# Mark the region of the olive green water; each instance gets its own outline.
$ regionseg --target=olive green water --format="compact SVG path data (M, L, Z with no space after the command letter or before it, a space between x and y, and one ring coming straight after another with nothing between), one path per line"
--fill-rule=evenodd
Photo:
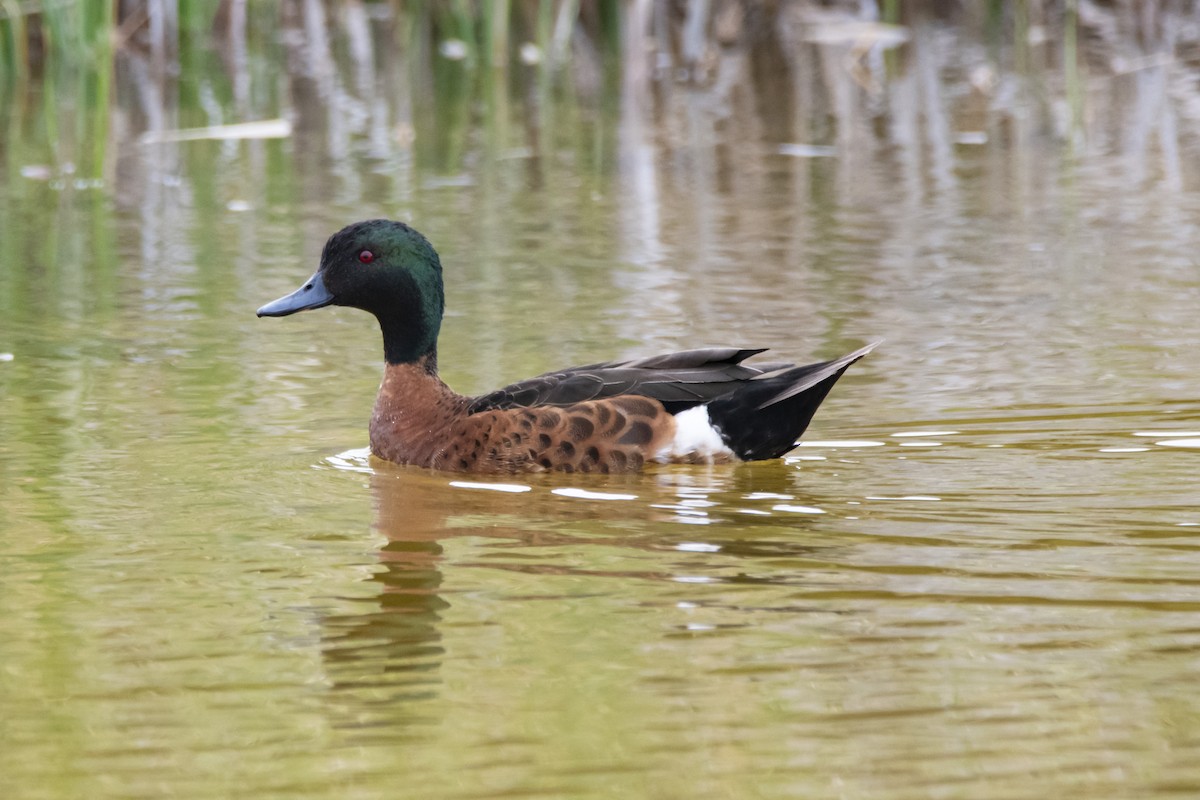
M70 70L7 86L0 127L0 793L5 798L317 797L376 798L1190 797L1200 792L1200 229L1194 60L1064 77L1056 46L1015 53L975 43L963 26L917 23L906 46L868 52L856 70L847 44L802 42L789 52L724 50L710 83L641 85L612 71L553 88L531 70L490 82L435 54L422 61L388 45L393 19L369 18L373 57L343 57L344 20L280 37L328 73L296 67L273 36L252 37L241 83L201 44L177 81L148 79L136 54L118 58L109 84ZM789 359L830 357L882 336L887 342L842 380L791 458L735 467L670 466L634 476L477 479L392 467L365 459L366 426L382 355L371 319L348 309L259 321L253 310L308 277L328 233L373 215L407 219L442 251L449 307L440 350L445 379L470 393L555 367L710 343L764 346ZM152 143L166 130L286 117L294 124L283 138Z

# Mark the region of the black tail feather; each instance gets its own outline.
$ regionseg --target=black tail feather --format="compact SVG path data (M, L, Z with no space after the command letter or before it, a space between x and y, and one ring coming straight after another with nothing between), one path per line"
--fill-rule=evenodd
M708 405L710 421L737 456L745 461L777 458L793 449L832 387L850 365L870 352L879 342L875 342L850 354L827 362L784 369L746 382L733 392L713 400Z

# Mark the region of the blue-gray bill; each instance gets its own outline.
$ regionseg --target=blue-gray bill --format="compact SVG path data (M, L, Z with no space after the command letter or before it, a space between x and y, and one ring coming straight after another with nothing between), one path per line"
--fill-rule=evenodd
M277 317L289 315L300 311L318 308L331 304L334 300L334 296L329 292L319 271L311 277L307 282L294 292L269 303L259 308L256 313L258 317Z

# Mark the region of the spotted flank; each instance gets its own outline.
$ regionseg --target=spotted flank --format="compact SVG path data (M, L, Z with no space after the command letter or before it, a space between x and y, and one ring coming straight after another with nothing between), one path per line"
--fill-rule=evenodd
M568 472L625 472L641 468L648 454L661 450L674 431L674 419L656 400L632 395L553 406L495 408L471 413L468 403L422 369L415 372L402 365L388 365L371 427L372 447L377 456L396 462L464 472L503 473L552 470ZM439 396L443 401L423 405L417 402L421 396ZM402 397L405 413L394 411Z
M438 378L436 344L444 312L441 264L435 251L420 233L399 222L376 220L350 225L329 239L318 270L300 289L259 309L258 316L282 316L330 304L364 309L378 318L383 335L386 366L369 427L372 454L395 463L459 472L508 473L552 470L573 473L612 473L638 470L648 462L716 463L776 458L793 448L831 388L848 367L875 347L874 343L838 359L803 366L781 363L744 364L764 350L718 347L697 349L638 359L598 363L550 372L474 398L457 394Z

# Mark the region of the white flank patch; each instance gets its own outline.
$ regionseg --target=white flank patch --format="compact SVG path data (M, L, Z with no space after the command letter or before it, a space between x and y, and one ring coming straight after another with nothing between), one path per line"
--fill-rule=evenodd
M657 453L653 459L665 463L676 459L713 461L717 458L736 458L731 449L725 444L717 430L712 425L707 407L702 405L688 409L675 415L675 435L673 441Z

